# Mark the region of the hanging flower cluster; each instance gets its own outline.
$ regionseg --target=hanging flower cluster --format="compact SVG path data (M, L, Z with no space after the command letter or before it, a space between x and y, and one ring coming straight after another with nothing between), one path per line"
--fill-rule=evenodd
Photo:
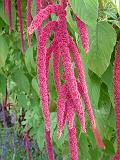
M57 133L58 139L61 137L62 131L67 120L68 124L68 134L70 154L70 160L78 159L77 143L76 134L76 130L74 120L75 112L78 116L79 120L81 126L82 132L86 132L85 122L84 111L80 97L82 97L86 107L91 123L91 127L97 143L100 148L104 148L104 145L97 130L93 113L92 109L88 95L86 83L81 59L77 48L74 42L70 36L67 30L66 19L66 11L65 9L67 5L67 1L60 0L60 4L55 4L51 1L48 1L48 5L44 9L40 9L38 13L33 19L30 26L28 28L28 35L32 34L34 30L39 28L42 24L43 20L45 20L50 14L54 14L58 16L58 20L47 21L46 25L40 29L41 31L38 36L37 45L37 66L38 84L39 88L43 114L45 126L45 130L46 146L48 154L48 159L53 160L52 146L50 140L50 119L49 110L48 83L48 79L49 61L52 54L53 62L53 69L54 83L58 94L57 105L57 121L58 131ZM74 17L79 30L82 44L85 52L88 52L89 47L88 46L88 36L86 26L74 13ZM63 71L62 79L65 82L61 85L59 69L60 59L62 59ZM48 48L46 48L46 42L52 30L54 33L54 38L51 42ZM74 72L71 61L70 52L71 54L77 71L78 77L78 81L74 75Z
M120 158L120 43L119 41L117 48L117 52L115 57L114 68L114 102L115 106L116 120L116 131L117 143L117 147L118 145L117 149L116 156L115 154L114 160L119 160Z
M70 154L70 160L78 160L77 142L76 135L76 129L74 119L75 114L77 114L81 127L82 132L86 133L84 110L81 99L82 98L86 107L91 124L91 127L96 140L98 146L103 149L104 145L96 127L95 120L89 98L86 83L85 76L81 59L76 45L69 34L67 30L66 19L66 6L71 7L67 0L59 0L59 4L55 4L52 0L36 0L36 14L31 23L31 0L27 0L27 15L26 18L28 43L30 47L31 41L30 36L36 28L37 30L37 70L38 84L40 93L40 97L45 125L44 129L46 142L46 147L48 155L49 160L54 160L51 141L50 136L50 121L48 89L48 80L49 62L52 55L53 62L53 69L54 83L58 94L57 103L57 126L58 130L57 133L58 139L61 137L62 131L66 122L67 122L68 126L68 135ZM86 54L89 50L89 46L87 29L85 23L72 11L73 16L79 31L82 46ZM22 52L25 50L24 44L23 31L22 17L21 4L21 0L17 0L17 13L19 22L20 30L20 36ZM12 32L12 25L11 4L11 0L3 0L4 16L8 11L9 25L9 31ZM51 31L55 32L54 33L54 38L47 49L46 45L47 39L51 35ZM59 71L60 59L62 60L63 71L62 78L64 83L61 85L61 79ZM28 145L29 141L28 136L28 129L26 132L26 146L28 155L28 159L30 159L30 155ZM76 79L72 65L71 56L74 62L77 71L78 79ZM53 20L49 21L49 14L55 14L58 18L58 20ZM42 23L45 19L47 25L43 26Z

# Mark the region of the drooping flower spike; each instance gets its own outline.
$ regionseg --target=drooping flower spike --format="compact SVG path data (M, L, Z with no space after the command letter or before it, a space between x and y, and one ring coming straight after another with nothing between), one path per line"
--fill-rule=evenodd
M39 12L34 18L30 26L29 28L28 26L28 33L31 34L32 34L34 30L38 28L40 25L41 27L41 25L43 21L44 20L52 13L56 14L56 16L61 15L59 14L65 13L65 12L61 6L56 4L52 4L54 5L49 5L44 9L40 10Z
M83 130L83 133L86 129L85 128L85 121L84 112L80 99L80 95L78 91L76 79L74 75L74 72L72 66L69 52L68 43L68 38L66 22L66 16L63 14L62 13L59 17L58 22L59 30L57 31L58 43L59 48L62 58L62 62L65 75L66 79L66 83L70 92L70 94L72 98L74 104L78 109L79 107L80 123Z
M37 47L37 68L38 80L38 84L40 92L40 95L42 107L44 118L45 126L46 130L50 131L50 121L49 117L48 100L48 93L47 86L46 69L46 49L45 47L47 39L52 29L53 30L54 30L57 24L56 25L56 21L50 21L52 22L48 22L46 26L43 29L40 35L39 36Z
M76 134L76 130L75 125L72 129L68 128L68 138L69 144L70 156L70 160L78 160L78 152L77 143Z
M76 112L78 116L81 126L83 132L86 132L84 112L80 98L80 94L82 95L84 101L91 121L91 125L97 142L99 146L103 143L96 129L94 118L90 104L89 98L88 97L84 74L82 67L81 59L79 58L77 61L79 54L74 43L68 34L67 30L66 19L66 14L65 7L61 4L62 5L51 4L53 5L48 5L45 9L41 9L37 15L34 18L28 30L29 35L36 29L41 26L43 21L52 13L56 14L58 17L58 22L56 21L47 22L47 24L42 30L39 36L37 47L37 64L38 84L39 88L43 114L45 125L45 129L48 133L50 130L50 122L48 104L48 84L47 86L48 78L48 74L49 62L52 51L53 60L53 64L54 80L56 89L58 94L57 108L58 138L60 138L66 120L68 120L68 126L71 131L74 127L74 112ZM74 156L78 160L77 145L77 139L75 143L70 143L70 156L72 160ZM78 74L80 85L80 93L78 89L78 83L74 75L74 71L72 67L71 59L69 49L72 53L73 59L75 63ZM61 86L60 82L59 67L60 56L61 56L64 73L64 84ZM51 30L55 31L54 32L54 38L47 50L45 45ZM74 152L71 146L76 147ZM74 138L71 138L75 140L76 136L75 134L74 133ZM71 137L69 133L69 139ZM53 46L54 43L54 48ZM46 142L47 144L47 139Z
M75 21L76 21L77 27L80 35L81 43L86 54L87 52L88 54L89 48L89 42L88 37L88 33L85 23L81 20L73 13Z
M114 160L119 160L120 156L120 41L117 46L117 52L115 57L114 66L114 102L115 106L116 122L116 130L117 146L117 150L116 154L114 158Z

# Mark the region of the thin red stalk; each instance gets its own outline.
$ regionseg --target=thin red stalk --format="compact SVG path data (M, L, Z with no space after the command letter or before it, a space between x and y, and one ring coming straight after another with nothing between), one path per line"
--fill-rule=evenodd
M26 132L25 138L26 142L25 140L26 144L27 156L28 160L32 159L30 158L30 154L29 143L29 136L28 129L27 127Z
M80 118L79 118L81 126L81 127L84 133L86 130L85 125L85 121L84 112L80 99L80 95L78 91L76 79L74 75L74 73L71 62L69 53L68 44L67 28L66 23L66 16L65 14L61 14L59 17L59 23L58 21L59 25L58 23L59 28L58 33L58 41L59 49L61 53L62 58L62 62L63 66L66 79L66 83L70 92L71 96L72 99L74 104L77 108L77 112L79 107L79 111L80 115L79 113Z
M27 28L30 26L31 22L31 0L27 0ZM28 42L29 47L31 44L31 39L29 34L27 32Z
M6 15L6 0L2 0L3 7L4 15L5 17Z
M45 134L46 144L47 156L48 154L48 160L54 160L53 152L52 148L50 135L50 131L47 131L45 128L45 132L44 130Z
M23 31L22 16L21 5L21 0L17 0L17 10L19 22L20 30L20 36L21 44L22 52L23 54L25 50L24 46L24 42Z
M12 19L11 6L11 0L8 0L7 3L8 8L7 6L8 10L8 14L9 24L9 32L13 31L12 30Z
M114 160L119 160L120 156L120 41L117 46L117 52L115 57L114 66L114 103L115 107L116 121L116 130L117 146L117 150L116 154L114 158Z
M6 93L5 98L3 102L2 108L3 116L3 125L5 129L7 127L6 120L6 113L5 113L7 105L8 93L7 84L7 80L6 83Z
M78 160L78 151L77 144L76 133L76 129L74 126L72 129L68 128L68 136L69 144L70 156L70 160Z
M48 89L47 85L46 68L46 51L45 46L46 42L51 30L54 30L56 27L56 21L50 21L52 22L48 22L46 26L43 29L39 37L37 47L37 70L38 80L38 84L40 92L40 96L41 100L42 108L44 118L45 126L46 130L50 131L50 119L49 115L48 100Z

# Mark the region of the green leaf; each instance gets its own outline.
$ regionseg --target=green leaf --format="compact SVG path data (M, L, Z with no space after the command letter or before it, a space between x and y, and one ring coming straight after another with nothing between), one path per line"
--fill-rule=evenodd
M4 37L2 36L0 36L0 68L4 66L5 64L6 59L8 54L8 45Z
M31 71L32 67L35 71L35 64L33 56L33 47L31 47L27 49L25 56L25 62L28 72L31 73Z
M36 92L39 97L39 90L37 80L38 79L34 78L32 80L32 86L33 88Z
M105 71L109 65L111 57L112 51L113 53L114 46L116 42L116 35L115 31L112 27L111 25L106 22L100 22L97 24L96 31L96 32L94 36L93 37L92 42L93 42L90 47L90 52L88 56L88 64L87 62L89 69L90 69L94 72L99 76L101 76Z
M86 160L86 159L90 159L89 149L88 145L89 145L87 138L88 137L84 134L82 134L81 133L80 138L78 142L79 152L80 156L79 159Z
M110 64L109 66L102 76L103 77L101 77L103 82L107 85L109 94L112 104L113 106L114 104L113 91L113 66Z
M22 93L18 95L18 103L19 107L23 107L26 108L27 104L27 99L25 94Z
M15 72L14 72L12 76L13 81L17 83L16 84L20 90L25 92L28 93L29 93L30 89L30 86L29 81L27 77L24 73L25 72L19 70Z
M94 27L95 27L96 23L97 23L98 11L98 0L70 0L70 3L72 8L78 17L88 25Z
M109 140L105 139L104 141L105 147L105 152L111 155L114 155L115 153L114 146L113 145Z
M36 134L37 143L39 147L40 151L42 151L43 150L45 141L44 136L44 127L43 120L40 125L40 128L37 129L37 136Z

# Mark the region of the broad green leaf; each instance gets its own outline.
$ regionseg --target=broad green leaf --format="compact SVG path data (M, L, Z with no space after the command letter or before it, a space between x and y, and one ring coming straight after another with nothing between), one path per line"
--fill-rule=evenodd
M90 69L94 72L99 76L101 76L105 71L109 65L112 52L113 52L114 46L116 42L116 35L115 31L111 26L111 25L106 22L101 22L103 21L99 22L98 23L96 28L96 32L94 36L93 37L93 42L90 47L90 51L88 57L88 64L87 62L89 69Z
M25 94L22 93L18 95L18 103L19 107L23 107L26 108L27 104L27 99Z
M78 142L79 154L80 154L79 159L86 160L86 159L90 159L89 148L89 144L87 138L88 137L84 134L82 134L81 133L80 138Z
M40 128L37 129L37 136L36 134L37 143L39 147L40 151L42 151L43 150L45 141L44 136L44 128L43 121L40 125Z
M114 146L113 145L109 140L105 139L104 141L105 147L105 152L111 155L114 155L115 153Z
M89 95L92 106L96 108L98 105L98 103L100 95L100 87L101 85L100 78L92 72L89 71L89 77L87 77L88 84L87 82L88 86L88 95Z
M101 77L103 82L107 85L109 94L112 104L113 105L114 105L113 92L113 66L110 64L109 66L102 76L103 77Z
M32 67L35 71L35 64L33 56L33 47L31 47L27 49L25 56L25 62L28 72L31 73L31 71Z
M6 59L8 54L8 46L7 42L3 36L0 36L0 68L4 66L5 64Z
M107 128L109 121L108 121L111 110L111 103L107 88L108 87L104 84L101 85L100 97L98 105L98 109L94 109L94 111L96 123L102 137L107 136L108 134L108 129L110 128Z
M89 26L95 27L97 21L98 13L98 0L70 0L70 3L72 8L78 17L82 20Z
M32 86L33 88L36 92L39 97L39 92L37 80L38 79L34 78L32 80Z
M24 73L25 72L19 70L15 72L14 72L12 76L13 81L16 82L17 87L22 91L27 92L25 93L29 93L30 89L30 86L29 81L27 77Z

